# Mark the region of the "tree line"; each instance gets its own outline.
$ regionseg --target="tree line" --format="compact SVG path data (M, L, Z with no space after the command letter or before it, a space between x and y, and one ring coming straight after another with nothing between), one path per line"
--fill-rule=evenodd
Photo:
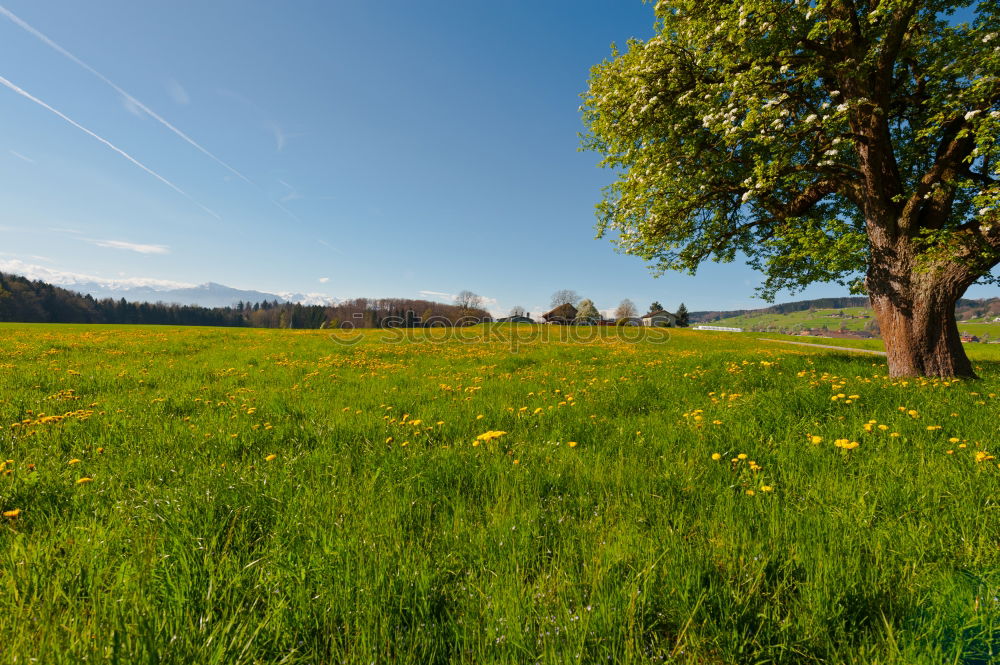
M97 299L37 280L30 280L20 276L0 273L0 322L137 324L275 328L372 328L446 326L491 320L479 302L454 305L422 300L394 298L358 298L331 305L307 305L269 301L254 303L239 302L235 307L206 307L165 303L128 302L124 299Z

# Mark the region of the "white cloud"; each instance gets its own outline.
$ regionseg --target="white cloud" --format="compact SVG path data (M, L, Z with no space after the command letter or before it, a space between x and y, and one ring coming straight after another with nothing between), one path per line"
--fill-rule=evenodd
M190 102L190 97L185 89L176 80L170 79L166 85L168 94L174 102L180 105L188 105Z
M428 290L421 290L417 292L424 296L454 300L457 296L457 294L446 293Z
M330 278L328 277L322 277L317 280L321 283L325 283L329 282Z
M91 240L90 242L95 245L100 247L125 250L145 254L168 254L170 250L168 246L159 245L141 244L124 241L106 240Z
M13 150L9 150L9 153L15 157L23 161L31 164L35 164L34 160L18 152Z
M196 284L151 278L107 278L95 275L59 270L35 264L31 264L15 259L10 260L0 260L0 271L22 275L27 278L64 286L71 286L83 283L94 283L110 288L145 287L164 290L168 289L191 288Z
M287 143L287 136L282 128L276 124L272 124L271 129L275 139L277 153L283 151Z

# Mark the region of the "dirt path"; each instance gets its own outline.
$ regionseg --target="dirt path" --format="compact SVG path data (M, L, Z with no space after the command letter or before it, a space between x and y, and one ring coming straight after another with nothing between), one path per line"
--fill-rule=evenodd
M765 338L757 338L761 341L789 344L816 348L870 354L884 356L887 354L883 351L827 345L816 344L786 340L780 340Z

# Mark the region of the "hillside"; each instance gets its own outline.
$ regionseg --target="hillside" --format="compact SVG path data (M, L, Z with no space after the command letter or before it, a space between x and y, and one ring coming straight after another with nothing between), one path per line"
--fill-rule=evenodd
M698 311L690 313L689 320L693 323L700 323L713 322L747 315L762 314L785 314L819 308L837 308L866 307L868 303L868 297L842 297L838 298L825 298L790 302L772 305L764 308L721 311Z
M712 325L743 328L748 331L775 332L796 332L804 330L844 330L878 332L877 321L872 310L866 307L846 307L842 308L815 308L784 313L776 313L766 310L758 310L710 321ZM1000 305L1000 298L983 301L964 301L956 311L959 318L959 331L990 339L1000 339L1000 322L994 321L993 307Z
M721 311L701 311L691 312L689 316L692 323L708 323L748 316L752 317L775 314L787 314L812 310L836 310L868 307L868 297L852 297L812 299L778 304L762 308ZM958 319L971 322L991 322L1000 315L1000 298L988 299L960 299L956 305L956 315Z

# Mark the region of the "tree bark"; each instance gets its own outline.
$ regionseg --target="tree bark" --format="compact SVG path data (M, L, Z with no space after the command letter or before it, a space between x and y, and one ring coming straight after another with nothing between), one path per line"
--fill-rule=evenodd
M964 377L975 378L975 373L962 345L955 315L955 307L968 285L960 270L943 269L917 272L888 270L884 267L875 267L868 270L867 287L872 306L876 314L886 350L890 377L925 376L944 378Z

